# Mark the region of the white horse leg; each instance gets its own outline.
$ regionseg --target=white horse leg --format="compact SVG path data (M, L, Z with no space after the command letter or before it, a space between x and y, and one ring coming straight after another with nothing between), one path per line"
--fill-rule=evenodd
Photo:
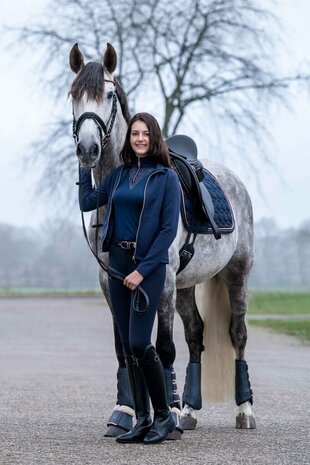
M186 430L193 430L196 428L197 422L197 414L196 410L189 406L190 405L185 404L182 409L181 414L181 424L183 429Z
M191 430L195 429L197 422L196 410L200 410L202 406L201 385L201 354L204 349L203 342L203 322L200 316L196 305L195 296L195 287L179 289L177 289L177 310L182 320L184 327L185 339L187 343L189 351L189 362L187 366L185 383L182 401L183 408L181 414L181 424L184 430Z
M236 424L236 428L241 429L254 429L256 428L256 424L254 414L253 414L250 402L245 402L237 407Z
M236 389L236 395L235 395L237 406L236 424L236 428L241 429L255 429L256 425L255 418L251 406L253 402L253 396L251 387L249 379L247 363L243 360L236 358L236 375L235 379ZM236 351L237 356L238 358L238 351Z
M236 370L235 375L235 398L237 406L236 424L236 428L241 429L255 429L256 425L255 418L253 414L251 406L253 402L252 390L249 379L248 371L248 367L244 357L245 350L247 339L247 330L245 320L248 299L247 292L247 276L249 271L246 260L242 261L239 256L237 264L230 264L223 274L225 279L231 305L231 309L232 313L230 329L230 335L233 346L235 350L236 357L235 366ZM243 269L243 273L239 272Z

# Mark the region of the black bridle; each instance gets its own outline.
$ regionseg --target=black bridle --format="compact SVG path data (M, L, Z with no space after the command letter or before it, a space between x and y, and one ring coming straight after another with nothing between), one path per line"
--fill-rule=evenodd
M90 119L94 121L99 131L102 151L104 149L111 135L115 120L117 112L117 97L115 89L112 93L112 107L110 116L108 120L107 125L95 112L84 112L76 122L74 111L72 112L73 116L72 132L76 145L78 142L78 137L81 126L86 119ZM103 81L113 83L115 87L115 82L110 80L105 80Z
M96 124L99 130L102 152L109 141L114 124L117 112L117 96L114 89L112 97L112 111L106 125L101 118L95 112L84 112L76 122L74 111L72 111L73 116L72 131L75 143L77 146L79 133L82 123L87 119L92 119ZM92 228L96 228L96 235L95 240L96 246L96 250L94 251L90 243L85 224L84 214L81 209L81 215L83 232L88 245L91 251L95 257L100 267L107 273L110 278L124 281L126 276L113 268L107 265L99 258L98 249L98 229L103 226L99 222L99 205L97 205L96 217L97 219L97 224L92 225ZM145 312L149 305L149 299L147 294L140 285L132 292L134 292L133 306L135 310L140 313ZM145 300L145 307L140 310L140 293L142 294ZM79 185L81 184L80 173L80 166L79 169L79 181L75 184ZM103 80L106 82L111 82L115 85L115 81Z

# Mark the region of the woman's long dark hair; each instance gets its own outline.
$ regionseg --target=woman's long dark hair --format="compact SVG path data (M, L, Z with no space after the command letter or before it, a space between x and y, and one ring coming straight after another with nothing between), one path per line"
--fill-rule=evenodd
M168 148L164 140L162 135L161 130L157 121L151 114L144 112L142 113L138 113L131 118L133 119L130 120L125 140L124 145L120 153L120 159L127 165L131 165L135 161L136 157L135 153L131 146L130 141L131 130L133 123L137 121L141 121L145 123L149 131L149 135L150 145L149 150L147 157L157 162L162 164L163 166L171 168L171 166Z

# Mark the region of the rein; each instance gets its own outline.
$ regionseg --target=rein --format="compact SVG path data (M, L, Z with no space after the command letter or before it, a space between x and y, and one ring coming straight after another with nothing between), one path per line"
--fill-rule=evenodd
M108 121L106 125L100 117L95 112L85 112L76 120L73 112L73 116L72 133L76 146L78 142L78 133L83 122L87 119L92 119L96 124L99 130L102 150L105 148L110 137L115 120L117 111L117 100L116 93L113 92L112 110ZM97 204L96 214L97 224L92 225L92 228L96 228L96 235L95 239L96 245L96 251L92 249L85 224L84 213L81 209L81 217L84 236L89 248L96 259L100 267L107 273L110 278L119 280L123 282L126 276L115 269L107 265L99 258L98 247L98 230L102 225L99 224L99 205ZM149 299L147 294L141 286L139 286L132 292L134 293L133 300L133 307L136 312L143 313L148 309L149 303ZM140 310L140 293L142 294L145 300L145 306ZM79 166L79 180L76 185L81 185L80 170ZM111 82L115 85L114 81L104 80L107 82Z
M109 277L113 279L117 279L123 282L126 276L110 266L108 266L99 258L98 249L98 228L103 225L97 224L92 225L92 228L96 228L96 251L94 251L90 243L85 223L84 213L81 209L81 215L82 225L84 236L89 248L96 259L100 267L107 273ZM140 285L132 292L134 293L133 302L133 307L136 312L140 313L144 313L148 309L149 303L149 299L147 294L144 289ZM140 310L140 293L142 294L145 300L145 306ZM80 172L80 166L79 168L79 180L75 185L81 185ZM98 216L99 208L97 205L97 212L96 210L97 220L98 224Z

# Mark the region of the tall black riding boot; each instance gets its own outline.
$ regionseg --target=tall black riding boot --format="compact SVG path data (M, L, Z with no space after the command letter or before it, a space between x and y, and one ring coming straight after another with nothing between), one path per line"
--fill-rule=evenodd
M165 440L169 433L175 429L175 424L170 411L167 400L164 370L158 355L154 347L151 345L146 348L143 359L139 359L138 362L143 371L148 390L150 395L154 411L154 420L150 430L145 437L143 443L146 444L154 444L159 443Z
M120 443L138 443L143 442L144 438L150 429L152 424L152 421L150 415L150 407L149 396L142 370L137 364L134 356L126 356L126 362L129 379L137 421L135 426L128 432L117 437L116 441Z

